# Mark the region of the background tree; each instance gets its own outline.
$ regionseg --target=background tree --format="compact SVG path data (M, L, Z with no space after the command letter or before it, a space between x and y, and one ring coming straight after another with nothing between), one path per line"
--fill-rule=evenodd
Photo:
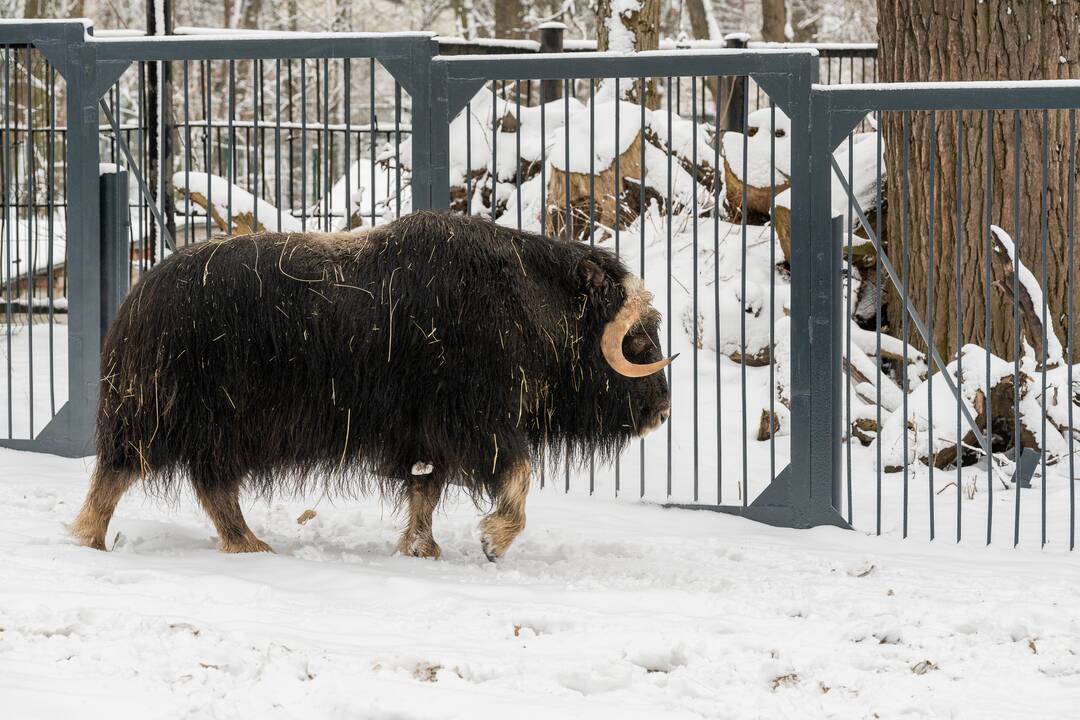
M762 0L762 14L761 35L763 40L773 42L782 42L788 39L786 35L787 15L786 0Z
M977 0L878 0L879 78L885 82L1055 79L1080 77L1080 13L1076 2L988 3ZM958 287L964 311L961 320L965 342L983 344L1001 357L1013 358L1013 313L1008 294L994 290L992 306L993 328L990 339L984 333L984 263L986 238L986 124L983 112L963 113L964 131L961 198L956 195L956 119L954 113L938 113L936 138L930 137L928 113L910 114L909 187L910 296L925 318L927 308L930 211L929 183L931 146L937 148L937 170L935 174L933 235L936 272L934 319L936 346L947 354L955 350L957 284L954 277L957 207L961 213L963 270ZM1042 112L1023 112L1019 138L1015 135L1012 111L992 114L992 220L1019 240L1020 258L1039 278L1041 274L1040 205ZM1045 289L1053 321L1063 318L1067 302L1067 176L1069 155L1077 150L1068 145L1068 113L1052 111L1049 115L1048 283ZM888 113L883 120L888 176L888 254L899 269L901 260L903 123L902 113ZM888 302L889 322L898 327L901 310L894 292ZM1013 159L1020 152L1020 196L1014 194L1016 180ZM1021 225L1016 228L1013 214L1019 202Z
M596 20L597 50L602 51L613 50L621 52L637 52L658 49L660 36L660 0L621 0L619 7L626 8L614 15L612 0L597 0ZM646 81L645 97L646 105L654 109L660 106L654 78ZM640 91L636 82L627 90L627 98L636 102Z
M521 38L526 37L524 23L524 5L522 0L494 0L495 29L494 36L498 38Z

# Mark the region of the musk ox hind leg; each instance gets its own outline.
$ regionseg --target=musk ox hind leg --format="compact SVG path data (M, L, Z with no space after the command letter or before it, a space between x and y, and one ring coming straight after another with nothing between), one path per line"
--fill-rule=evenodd
M80 512L71 526L72 535L84 546L105 551L105 537L110 520L120 499L138 477L137 472L130 470L107 469L99 465L95 470L91 481L91 485Z
M407 482L405 491L407 518L407 522L397 545L397 552L403 555L426 558L438 559L441 555L441 549L434 539L432 531L432 519L434 511L441 497L445 484L443 480L435 474L411 479Z
M216 527L219 538L219 547L222 552L231 553L274 552L269 545L255 536L246 523L239 504L240 482L223 480L214 473L200 473L193 477L193 485L199 502Z
M531 480L531 465L526 458L514 463L505 471L500 479L496 496L494 510L480 522L482 548L488 560L493 562L502 557L525 526L525 503Z

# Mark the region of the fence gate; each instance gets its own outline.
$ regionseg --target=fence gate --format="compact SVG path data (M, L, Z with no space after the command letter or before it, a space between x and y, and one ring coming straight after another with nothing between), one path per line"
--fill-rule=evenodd
M846 524L835 510L830 469L816 450L830 426L811 402L811 328L829 319L811 315L811 245L809 231L809 157L800 150L809 147L809 88L818 62L814 51L719 50L703 52L649 52L620 57L599 53L531 57L435 58L432 74L432 205L488 216L499 223L611 248L647 282L664 317L667 347L693 366L692 382L677 381L669 368L674 410L668 425L619 458L610 473L590 463L587 492L623 493L689 507L717 509L780 525ZM752 130L727 144L717 130L732 113L731 96L738 97ZM775 215L777 201L785 204L789 222L778 244L776 223L752 226L750 201L765 202L756 212ZM541 482L565 492L574 490L569 469L544 466ZM767 95L757 111L749 113L748 79ZM778 269L790 263L790 284L777 282ZM715 364L701 349L715 348ZM747 430L762 425L759 438ZM779 196L767 190L791 188Z
M842 511L855 528L976 543L1007 542L1075 547L1075 390L1073 370L1076 185L1076 111L1080 106L1080 82L1050 82L814 87L812 94L813 230L815 238L834 238L813 284L814 312L833 312L828 345L815 354L814 402L828 403L833 422L826 448L843 489Z

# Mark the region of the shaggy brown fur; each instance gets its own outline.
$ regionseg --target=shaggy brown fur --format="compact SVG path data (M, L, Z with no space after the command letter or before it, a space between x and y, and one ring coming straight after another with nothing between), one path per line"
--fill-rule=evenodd
M510 229L479 219L423 211L357 234L257 234L185 247L147 272L125 299L104 341L97 435L97 473L75 529L80 542L99 548L116 502L137 476L149 491L174 496L186 478L217 527L224 551L267 551L244 522L237 499L242 489L262 497L309 491L317 478L322 491L345 496L375 488L411 505L406 552L430 556L439 552L430 534L430 516L447 481L461 486L477 501L493 500L498 507L485 526L494 557L502 554L521 526L529 463L540 455L611 458L631 439L656 424L670 409L664 374L632 379L615 373L599 348L603 330L627 300L629 271L608 251ZM648 311L627 334L622 351L632 363L659 361L659 315ZM419 461L433 465L432 474L414 477L410 470Z

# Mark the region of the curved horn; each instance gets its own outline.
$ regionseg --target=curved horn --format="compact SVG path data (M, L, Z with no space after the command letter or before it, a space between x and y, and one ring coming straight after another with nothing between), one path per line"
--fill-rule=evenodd
M629 361L624 355L622 349L623 340L628 331L639 320L642 310L642 299L629 295L627 300L614 319L607 324L602 337L601 346L604 357L613 370L624 376L634 378L645 377L661 371L674 360L674 356L648 364L636 364Z

